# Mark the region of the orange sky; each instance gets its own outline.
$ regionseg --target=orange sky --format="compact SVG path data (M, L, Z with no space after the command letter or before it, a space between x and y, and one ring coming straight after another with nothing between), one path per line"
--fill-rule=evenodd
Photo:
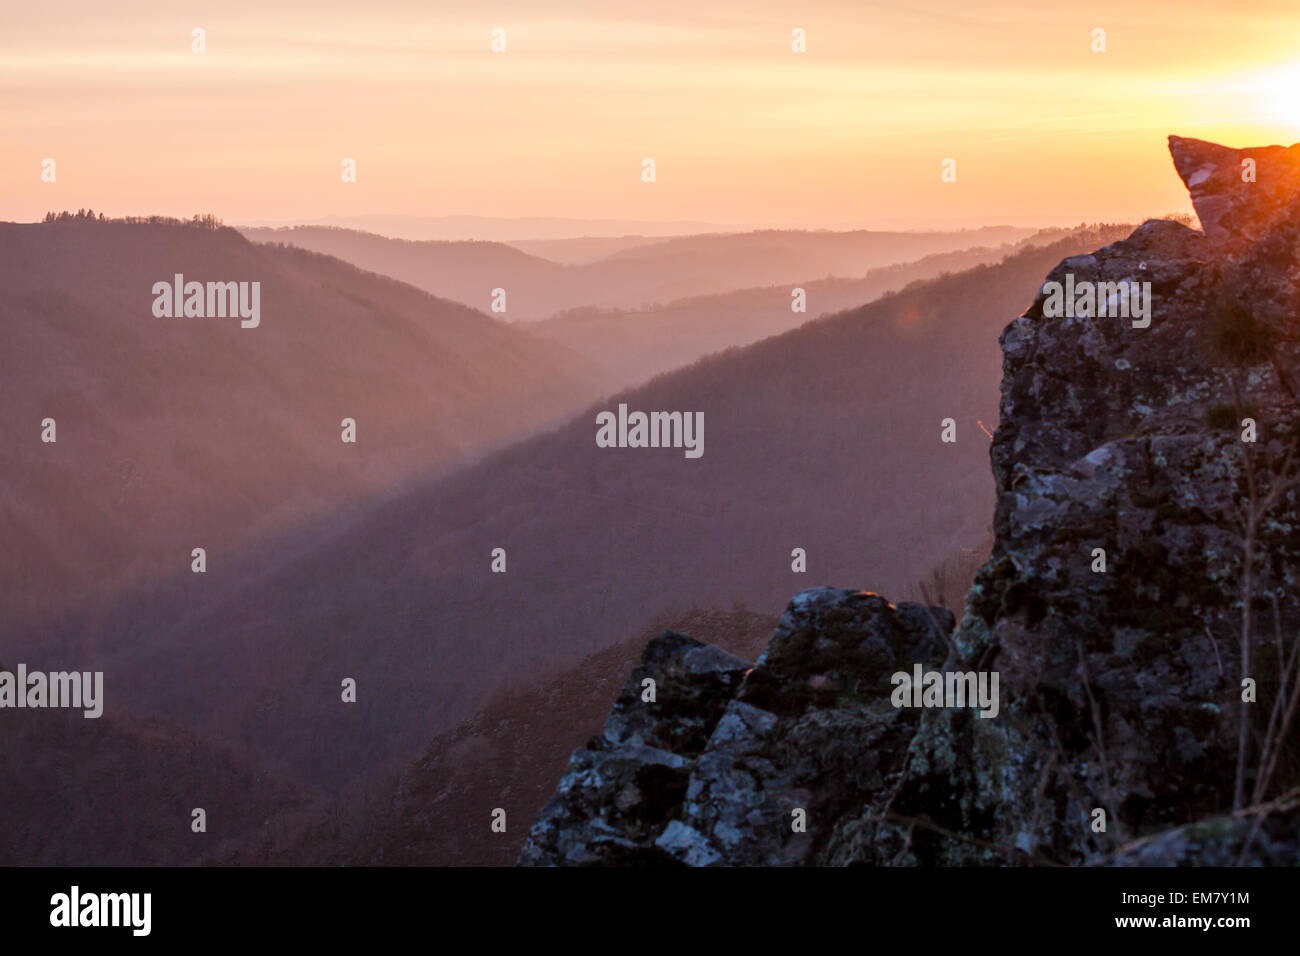
M379 213L705 220L724 223L928 225L1128 219L1190 208L1167 157L1163 138L1172 132L1243 146L1300 141L1300 1L1192 2L1188 0L1090 0L1085 4L983 0L763 2L759 0L581 0L372 2L210 2L48 1L5 9L0 49L0 219L31 220L48 210L86 206L112 214L213 212L230 223ZM341 182L342 158L357 159L357 183ZM641 182L642 157L657 160L657 182ZM940 162L957 159L957 182L941 183ZM490 52L492 28L506 29L506 53ZM194 27L206 30L207 53L190 52ZM807 53L791 52L791 30L807 32ZM57 182L41 182L41 161L55 159ZM1106 53L1090 51L1096 27L1106 29Z

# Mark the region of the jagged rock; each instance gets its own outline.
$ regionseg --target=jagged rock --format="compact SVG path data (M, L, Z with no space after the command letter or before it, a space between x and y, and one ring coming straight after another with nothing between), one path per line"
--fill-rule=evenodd
M1213 241L1258 240L1295 201L1300 182L1300 146L1273 146L1245 149L1234 149L1198 139L1169 136L1169 147L1176 170L1188 189L1203 231ZM1252 175L1242 163L1248 159L1254 160L1255 168Z
M1252 448L1257 502L1275 490L1273 505L1257 526L1252 610L1265 634L1300 635L1300 485L1284 481L1285 451L1300 444L1300 297L1300 147L1241 150L1171 136L1174 164L1191 191L1205 234L1172 221L1148 221L1122 241L1058 265L1024 314L1005 327L1000 423L990 451L997 492L992 555L977 575L958 626L944 610L892 604L869 592L817 589L794 597L766 651L750 671L738 662L722 679L672 692L665 681L655 708L625 689L602 742L576 754L554 799L537 823L523 862L614 862L627 858L691 864L979 865L1033 863L1148 865L1242 862L1295 864L1299 845L1295 810L1270 815L1252 837L1244 817L1231 817L1238 745L1245 548L1239 508L1248 497L1242 418L1253 419L1259 436ZM966 708L894 708L889 675L917 664L946 671L999 673L1001 703L993 720ZM1050 285L1150 282L1151 321L1049 310ZM649 649L639 671L686 672L682 655L706 652L680 644ZM638 775L659 767L653 799L640 808L627 797ZM1252 671L1275 693L1277 667L1261 652ZM1256 159L1256 183L1241 182L1242 158ZM806 811L806 833L790 827L795 809ZM1107 814L1104 832L1089 826L1098 809Z
M918 713L890 705L890 675L919 663L930 669L943 662L954 621L949 610L910 604L894 605L875 594L826 588L802 592L792 600L764 654L754 666L669 631L651 643L612 710L603 734L575 753L554 797L538 817L520 861L526 865L583 863L790 864L818 862L836 818L871 799L899 775L906 744L918 724ZM652 704L642 700L642 679L655 678L658 699ZM805 811L807 828L796 833L792 810ZM644 794L649 779L653 798Z
M677 813L687 788L691 761L703 749L750 664L717 648L667 630L648 644L640 661L625 684L600 734L574 753L555 796L541 810L520 859L525 865L669 864L679 857L695 865L707 858L686 848L686 835L676 830L662 847L658 843L672 817ZM654 703L644 701L646 679L654 680Z

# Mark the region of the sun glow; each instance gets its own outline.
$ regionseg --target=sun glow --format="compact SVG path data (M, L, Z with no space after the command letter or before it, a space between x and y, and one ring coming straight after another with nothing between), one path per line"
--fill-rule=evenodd
M1300 141L1300 6L1293 0L1204 5L1187 17L1184 0L1089 0L1089 17L1106 28L1107 49L1094 48L1091 23L1029 0L954 0L877 4L816 0L799 5L809 45L793 50L787 5L773 0L710 0L709 4L568 0L542 6L511 2L508 53L489 50L490 31L500 24L470 0L377 0L366 20L330 15L303 29L304 16L320 7L344 11L342 0L238 0L208 28L206 52L192 50L191 25L163 0L133 0L127 13L93 0L66 0L52 5L8 4L0 47L0 218L38 220L50 209L94 208L111 215L216 213L227 221L315 221L330 215L487 215L710 221L717 224L902 227L1130 220L1190 207L1160 145L1170 132L1243 146ZM641 188L641 160L658 160L656 188ZM935 170L945 157L958 160L958 180L944 183ZM358 178L344 186L338 168L345 156L357 160ZM44 158L58 160L58 181L40 178Z
M1250 91L1259 97L1261 119L1274 123L1291 133L1300 134L1300 63L1293 63L1261 73L1250 85Z

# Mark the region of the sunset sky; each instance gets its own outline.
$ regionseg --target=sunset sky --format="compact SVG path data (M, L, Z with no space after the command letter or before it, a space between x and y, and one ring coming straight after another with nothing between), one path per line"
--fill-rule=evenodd
M1116 220L1191 210L1164 148L1169 132L1243 146L1300 141L1300 4L1297 0L1197 3L1186 0L1095 0L1074 4L1013 0L743 2L739 0L504 0L176 2L50 2L5 5L0 43L0 219L31 221L54 209L88 206L112 215L214 213L230 223L368 214L520 216L693 220L750 225L962 225ZM642 157L656 159L657 182L641 182ZM355 185L339 177L345 156L358 162ZM957 182L940 182L940 163L957 160ZM494 27L506 29L506 53L489 50ZM807 53L790 51L794 28L807 31ZM206 30L206 54L190 52L195 27ZM1106 53L1092 53L1094 27L1106 30ZM57 182L41 182L41 161L57 163Z

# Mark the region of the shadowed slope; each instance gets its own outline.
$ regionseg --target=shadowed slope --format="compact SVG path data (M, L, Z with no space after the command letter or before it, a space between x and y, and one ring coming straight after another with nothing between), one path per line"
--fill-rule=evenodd
M0 462L0 618L73 603L167 571L187 570L192 547L205 547L211 557L272 528L363 498L415 473L442 470L568 414L596 394L591 368L575 355L462 307L321 255L252 244L233 231L180 224L132 224L91 220L28 225L0 224L0 332ZM153 283L171 283L176 272L195 282L260 282L260 326L241 329L239 318L155 318ZM343 444L340 425L345 416L357 421L357 444ZM42 443L42 420L55 419L57 443Z

